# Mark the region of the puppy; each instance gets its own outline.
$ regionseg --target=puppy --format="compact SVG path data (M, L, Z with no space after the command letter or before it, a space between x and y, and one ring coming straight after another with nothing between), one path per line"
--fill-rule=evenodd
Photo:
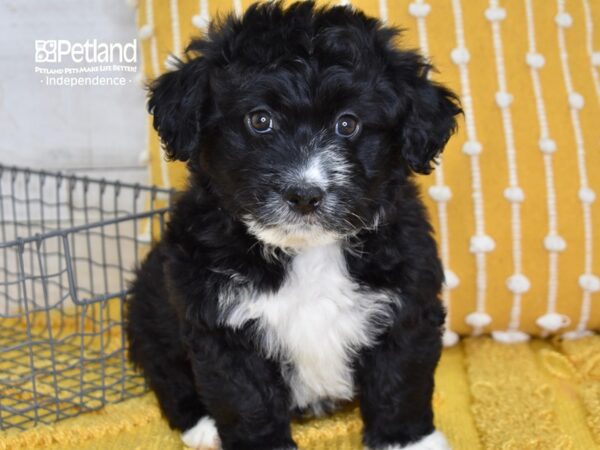
M177 69L161 76L150 87L149 109L169 159L188 162L189 186L176 202L163 240L152 250L138 272L128 304L128 331L131 361L142 370L170 426L183 432L184 443L196 449L295 449L289 422L296 415L324 413L357 398L364 423L364 446L371 450L448 449L444 436L434 428L431 404L436 366L440 355L444 311L438 296L444 278L432 231L413 179L414 173L427 173L453 131L459 108L455 94L428 79L429 65L419 54L394 47L396 31L349 7L318 8L311 2L298 2L287 8L272 2L252 5L241 18L230 16L212 26L206 37L192 41Z

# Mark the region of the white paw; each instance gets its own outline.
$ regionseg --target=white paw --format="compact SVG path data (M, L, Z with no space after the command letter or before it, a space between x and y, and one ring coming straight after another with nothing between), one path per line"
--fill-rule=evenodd
M214 420L208 416L203 416L195 426L182 433L181 438L185 445L195 450L220 450L221 448L220 440Z
M451 448L444 436L440 431L435 431L429 435L424 437L418 441L408 444L404 446L398 445L389 445L385 447L377 450L451 450Z
M434 432L418 441L407 445L401 448L404 450L450 450L451 448L444 435L439 431L434 431Z

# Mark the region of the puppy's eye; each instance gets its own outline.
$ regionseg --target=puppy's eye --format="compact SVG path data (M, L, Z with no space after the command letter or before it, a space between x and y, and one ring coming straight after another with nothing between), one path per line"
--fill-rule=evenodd
M247 126L253 131L261 134L270 132L273 128L273 120L271 114L268 112L263 110L260 110L249 113L247 116L246 119Z
M358 118L353 115L349 114L344 114L338 118L335 127L336 134L342 137L347 138L351 137L357 134L360 127Z

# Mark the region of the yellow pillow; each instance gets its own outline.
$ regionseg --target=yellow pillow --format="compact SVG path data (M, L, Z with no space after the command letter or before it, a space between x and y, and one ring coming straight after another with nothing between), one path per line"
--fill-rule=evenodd
M441 164L433 174L420 180L436 231L448 277L443 297L449 311L445 344L451 345L459 334L491 333L497 341L518 342L534 335L562 334L572 339L600 326L600 208L595 198L600 189L600 4L592 0L517 0L510 2L476 0L356 0L353 5L394 25L406 28L401 45L411 48L420 47L440 71L432 76L461 94L465 114L458 133L449 142ZM145 79L153 79L168 68L168 53L180 54L191 36L200 34L209 20L232 10L239 14L250 3L245 0L215 0L183 1L139 0L138 21ZM163 186L182 187L186 176L184 165L164 162L158 138L148 121L151 182Z

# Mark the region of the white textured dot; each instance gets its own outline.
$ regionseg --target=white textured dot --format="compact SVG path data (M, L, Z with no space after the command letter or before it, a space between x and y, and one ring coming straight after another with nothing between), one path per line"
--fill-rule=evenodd
M459 340L459 336L455 332L448 330L447 330L443 332L442 340L444 347L451 347L457 344Z
M542 152L548 154L554 153L556 151L557 147L555 141L549 138L541 138L538 142L539 147Z
M179 69L178 62L179 62L177 58L173 55L169 54L165 60L164 63L166 69L170 71L178 70Z
M523 190L519 187L515 186L511 186L513 187L509 187L504 190L504 196L507 200L511 202L515 202L519 203L524 201L525 197Z
M495 100L497 104L500 108L505 108L509 106L510 106L513 101L513 95L507 92L497 92L495 95Z
M596 197L595 193L591 188L587 187L581 187L578 192L578 196L581 202L583 203L590 204L594 202Z
M438 202L447 202L452 196L451 190L448 186L444 185L434 185L429 188L428 191L429 194L432 199Z
M555 331L570 324L570 318L564 315L559 314L555 313L549 313L540 317L536 320L536 324L546 331Z
M594 66L600 66L600 51L595 51L597 52L593 52L591 56L591 61Z
M209 19L199 14L192 16L192 24L197 28L201 30L206 30L208 27L209 23Z
M474 312L467 315L464 321L469 325L473 327L483 327L489 325L492 321L491 317L489 314L481 312Z
M507 279L506 284L508 289L512 292L516 294L521 294L530 290L531 284L529 280L525 275L521 274L514 274Z
M580 287L584 290L592 293L600 291L600 277L593 274L584 274L579 277L579 283Z
M570 14L565 12L560 12L562 13L558 13L555 17L555 23L559 26L565 28L567 28L571 26L573 22L573 20Z
M582 95L576 92L571 92L568 97L568 101L570 106L575 109L582 109L585 103L584 98Z
M514 330L507 330L505 331L492 331L492 338L496 341L501 343L508 344L527 342L530 338L530 336L522 331Z
M485 253L493 251L495 248L495 242L490 236L486 235L479 235L475 236L472 236L470 240L470 253Z
M594 335L594 333L590 330L574 330L565 333L561 335L562 338L568 340L575 340Z
M468 50L463 47L459 47L454 49L451 52L451 57L452 61L456 64L465 64L469 62L470 60L470 54Z
M409 4L409 14L415 17L426 17L429 13L432 7L428 4L423 2L421 3L417 2L413 2Z
M504 8L496 6L491 6L485 10L485 16L488 21L501 21L505 19L506 17L506 11Z
M448 289L453 289L457 287L459 285L460 281L458 277L452 270L446 269L444 272L445 280L445 284Z
M561 236L557 235L549 235L544 238L544 246L548 251L561 252L566 249L566 242Z
M482 146L480 142L476 141L468 141L463 144L462 150L463 152L464 153L470 156L478 155L480 154L482 150Z
M154 30L153 26L149 24L144 24L138 31L138 35L141 40L146 40L150 38L153 34Z
M543 55L539 53L527 53L526 56L526 63L531 67L537 69L542 68L545 64L545 59Z

